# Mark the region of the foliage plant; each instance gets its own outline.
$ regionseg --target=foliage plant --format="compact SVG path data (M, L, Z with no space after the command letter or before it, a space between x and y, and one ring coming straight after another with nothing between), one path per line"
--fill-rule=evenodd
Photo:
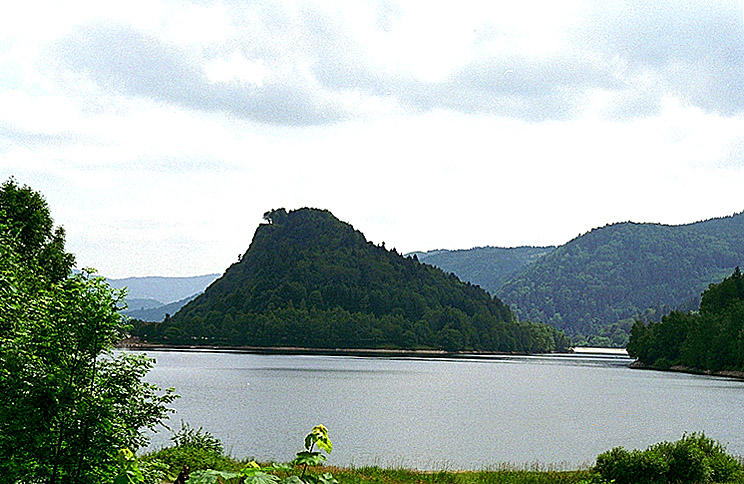
M115 346L127 332L129 326L119 313L124 293L111 288L90 269L71 276L72 257L64 252L62 232L54 229L43 197L26 187L20 188L10 180L0 187L0 457L0 474L4 482L69 483L81 484L106 482L112 479L121 464L119 450L125 448L135 451L148 441L140 430L155 427L168 415L167 405L175 398L171 391L163 392L142 380L153 364L144 356L114 352Z
M331 453L333 446L325 426L317 424L304 439L304 449L297 453L295 458L290 465L272 463L263 467L254 461L249 461L239 472L228 472L223 470L207 469L193 472L189 480L189 484L211 484L215 483L224 484L339 484L331 473L313 474L307 472L309 468L320 466L327 459L326 455ZM301 468L300 475L292 474L293 468Z
M118 456L119 471L113 479L113 484L160 484L166 476L166 470L164 466L157 461L145 462L138 460L130 450L125 448L120 450Z

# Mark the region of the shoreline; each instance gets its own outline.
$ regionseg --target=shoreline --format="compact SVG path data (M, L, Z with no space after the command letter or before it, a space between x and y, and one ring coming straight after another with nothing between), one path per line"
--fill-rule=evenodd
M187 345L144 343L127 343L118 345L117 349L136 351L183 351L206 352L221 352L270 355L302 355L368 357L413 358L456 359L472 359L493 360L511 356L538 357L542 356L559 357L627 357L613 352L603 353L596 352L586 353L582 352L552 353L493 352L475 351L466 351L450 352L443 350L422 350L347 348L272 347L238 346L206 345Z
M165 351L222 352L273 355L298 355L384 357L440 358L468 358L477 357L486 358L490 357L497 358L505 356L528 356L528 353L461 352L448 352L444 350L412 350L390 349L342 348L278 347L233 346L211 345L184 345L170 344L139 343L120 346L117 348L138 351L146 351L150 350Z
M680 373L705 376L712 376L732 379L744 381L744 371L722 370L718 371L704 370L679 365L675 365L668 368L660 368L648 365L637 360L636 360L629 365L629 368L633 369Z

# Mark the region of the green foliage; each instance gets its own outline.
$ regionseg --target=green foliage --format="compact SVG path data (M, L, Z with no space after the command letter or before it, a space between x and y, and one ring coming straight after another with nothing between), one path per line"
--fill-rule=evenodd
M167 405L175 398L170 391L160 395L158 388L142 381L153 362L142 356L114 353L114 347L129 328L117 311L123 294L108 287L105 282L88 271L71 277L62 277L45 264L45 259L34 256L45 243L41 228L24 232L24 226L48 227L45 204L37 205L35 210L17 212L11 229L0 221L0 456L0 475L9 482L55 482L96 483L112 478L121 463L117 449L138 449L148 441L140 430L155 427L168 413ZM34 197L27 187L21 190L29 203L43 201L41 197ZM7 195L12 182L3 185L3 196ZM18 217L29 217L33 220L26 224Z
M495 294L514 308L519 318L546 322L564 330L572 336L580 334L587 338L598 333L599 328L626 319L657 320L672 310L688 311L696 307L701 292L711 283L720 280L744 260L744 214L740 214L681 226L671 226L655 224L619 223L596 229L578 237L540 258L499 288Z
M22 261L35 265L39 271L43 273L46 278L54 282L59 281L68 276L74 264L74 255L64 252L65 232L63 228L58 226L55 230L48 205L44 197L27 186L20 187L11 177L0 186L0 224L7 235L14 240L15 249Z
M209 432L200 427L196 429L191 427L188 423L181 421L181 428L170 438L175 447L193 447L220 454L222 454L224 449L221 441Z
M317 445L322 450L330 454L332 450L333 446L328 434L326 427L321 424L314 427L305 439L305 447L308 451L312 449L313 445Z
M249 462L237 470L235 461L223 455L221 442L201 429L195 431L190 427L182 425L182 429L177 434L178 438L171 439L178 445L162 449L143 457L142 461L155 460L169 462L172 474L187 464L193 471L188 482L194 484L230 483L245 484L339 484L331 473L306 474L308 467L316 467L322 464L326 458L320 451L313 451L316 446L329 455L333 447L325 425L316 425L304 439L305 449L299 452L290 465L273 463L265 466L260 465L254 461ZM203 457L206 453L217 459L211 466L205 467ZM300 476L292 474L293 469L299 465L302 469ZM194 450L196 448L205 454L190 454L183 450ZM171 458L173 454L186 459L175 462Z
M141 471L137 460L129 449L121 449L118 454L120 467L122 468L113 480L113 484L127 484L144 483L144 477Z
M669 470L668 464L661 456L654 452L633 450L628 451L621 447L617 447L609 451L599 455L596 462L595 469L603 478L617 484L651 484L662 482Z
M118 454L118 466L117 473L113 479L113 484L160 484L168 475L166 466L162 463L158 461L144 461L137 459L129 449L121 449Z
M266 213L269 223L259 226L248 251L200 296L190 302L171 318L159 324L141 324L134 333L147 341L188 344L217 344L263 346L290 346L324 348L387 348L543 352L554 351L568 344L563 334L545 325L534 323L516 323L508 307L479 287L460 281L457 277L367 241L362 234L334 217L330 212L311 209L300 209L288 213L278 209Z
M738 267L732 275L718 284L713 284L703 293L700 311L696 313L673 312L662 318L660 322L645 324L638 322L632 327L628 348L629 355L654 368L665 369L675 365L680 365L691 369L716 371L725 370L744 370L744 282Z
M321 465L326 459L327 456L318 451L312 451L316 445L325 453L330 454L333 448L333 446L328 434L326 427L321 424L315 426L304 439L305 450L297 453L292 465L303 467L302 473L299 478L305 484L335 484L335 480L331 474L325 474L321 476L305 476L306 471L308 466L314 467Z
M642 451L638 450L628 451L620 446L597 456L595 469L604 479L620 484L692 483L704 483L713 482L720 483L733 481L742 477L742 468L736 459L726 453L723 445L701 434L694 433L684 435L679 441L658 443Z
M189 484L236 484L243 483L244 477L240 473L219 471L209 469L211 470L200 470L192 473L188 481Z
M213 469L238 471L241 466L225 455L222 442L207 431L200 427L196 429L182 421L181 428L170 438L174 445L157 450L142 457L141 462L158 462L165 466L169 475L176 475L186 464L193 471Z

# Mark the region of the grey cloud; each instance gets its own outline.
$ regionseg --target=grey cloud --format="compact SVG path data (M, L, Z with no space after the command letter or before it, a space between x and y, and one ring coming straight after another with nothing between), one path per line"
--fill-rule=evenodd
M61 145L73 141L79 141L81 138L68 133L64 133L50 134L22 129L7 123L0 122L0 140L4 140L12 145L21 145L27 147L45 145Z
M732 1L700 2L619 1L590 3L595 9L573 26L568 47L554 55L530 56L523 54L517 44L510 55L477 59L440 82L424 82L404 73L382 72L371 64L358 40L342 21L323 11L307 7L291 13L281 4L233 5L236 25L250 20L250 28L240 29L238 37L224 45L210 45L197 53L177 48L121 25L89 26L60 44L55 54L63 67L85 74L103 88L128 95L145 97L198 110L226 112L239 117L272 124L303 125L333 122L359 113L339 100L348 92L393 100L408 111L445 109L468 113L488 113L528 120L570 119L581 115L595 89L609 92L613 101L606 111L608 118L625 119L652 115L660 109L663 96L670 93L697 107L724 115L734 115L744 111L744 28L740 3ZM237 49L248 58L262 60L274 74L261 86L237 82L211 84L202 70L203 56L225 54ZM395 26L396 6L381 3L374 18L377 29L384 30ZM503 35L495 26L483 25L478 38ZM300 63L310 65L310 76L295 71Z
M737 1L703 2L678 1L670 2L624 1L591 3L596 9L575 26L575 32L569 36L569 47L559 54L545 57L528 57L520 54L519 46L515 46L514 54L475 61L442 82L428 83L401 76L380 75L367 66L341 28L325 19L326 38L343 40L326 49L315 69L317 78L326 88L356 90L378 96L394 96L402 105L419 110L444 108L462 112L484 112L530 120L563 119L578 116L586 105L591 92L596 89L609 91L614 102L604 111L609 118L626 119L649 116L659 112L663 95L675 95L690 104L726 116L735 115L744 111L744 26L741 3ZM481 35L499 36L498 29L484 26Z
M684 1L647 2L633 1L595 3L596 8L575 40L580 45L587 45L606 56L619 56L628 64L628 79L650 73L659 84L659 94L666 92L677 95L688 102L705 110L732 116L744 110L744 24L741 1L696 2Z
M191 57L188 53L122 25L96 25L83 29L59 44L55 50L55 55L62 66L73 71L83 73L103 88L128 95L145 97L198 110L226 112L247 119L276 124L302 125L323 123L340 119L345 115L339 107L323 98L299 79L294 79L284 83L269 82L262 86L238 82L211 83L200 68L201 59Z

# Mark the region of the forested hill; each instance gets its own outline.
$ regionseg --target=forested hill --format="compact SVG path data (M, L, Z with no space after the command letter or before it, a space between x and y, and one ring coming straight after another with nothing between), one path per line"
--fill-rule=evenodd
M744 261L744 214L740 214L680 226L640 223L618 223L593 230L567 243L541 258L503 286L496 294L514 308L520 318L548 322L570 334L596 334L599 328L624 319L634 317L650 309L690 309L696 306L702 291L710 284L720 280Z
M659 322L646 325L637 321L632 328L628 348L629 355L636 358L646 366L663 369L673 366L682 366L692 370L709 371L744 371L744 278L737 266L732 275L718 284L713 284L703 293L698 311L694 313L673 312L665 317Z
M247 252L201 295L189 303L171 318L159 324L141 326L136 333L148 341L265 346L295 346L329 348L374 348L378 347L537 352L559 349L567 343L565 336L546 325L534 323L517 323L508 307L482 289L435 268L368 242L362 234L327 211L304 208L287 213L283 208L265 213L266 223L259 226Z
M492 294L496 293L509 278L519 273L543 256L555 250L555 246L541 247L530 247L526 246L513 248L491 247L480 247L464 250L439 250L410 253L416 255L421 262L438 267L447 272L453 272L463 280L480 286Z

